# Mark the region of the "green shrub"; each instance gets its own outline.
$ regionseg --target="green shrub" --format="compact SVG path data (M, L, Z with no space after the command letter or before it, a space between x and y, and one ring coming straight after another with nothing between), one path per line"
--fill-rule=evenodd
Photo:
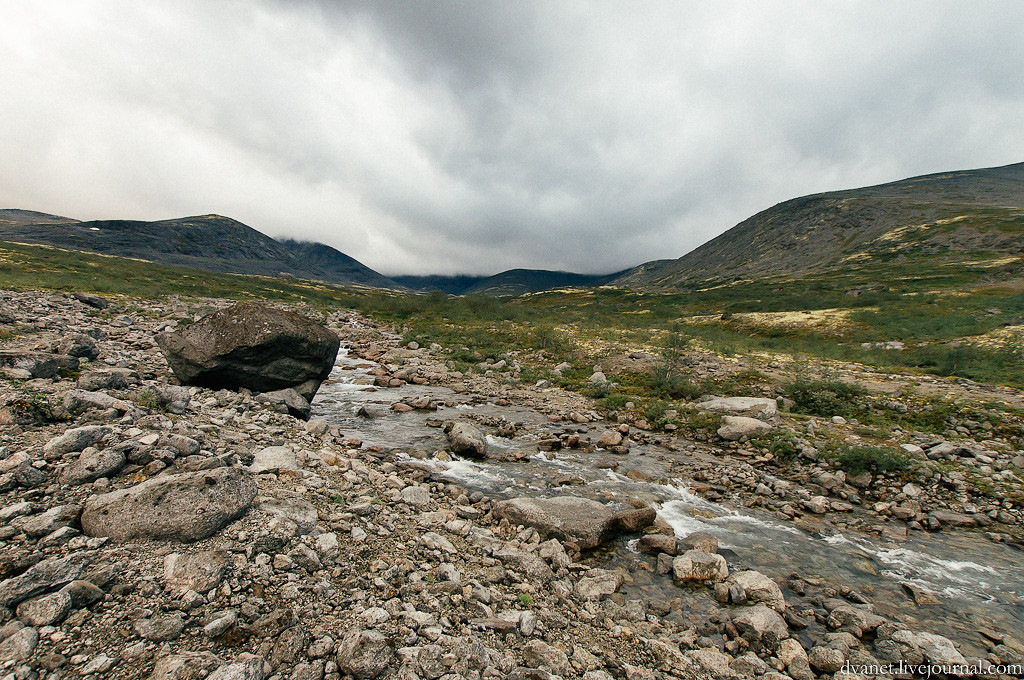
M619 393L614 393L599 399L596 404L600 408L612 411L617 411L625 408L626 404L634 399L628 395Z
M814 380L798 379L782 387L784 393L795 402L794 411L801 413L826 417L837 415L848 417L855 416L866 408L861 398L868 392L863 388L836 380Z
M899 472L909 470L913 460L904 453L885 447L863 446L845 447L839 450L836 460L839 467L849 473L855 475L868 471L879 473L888 472Z

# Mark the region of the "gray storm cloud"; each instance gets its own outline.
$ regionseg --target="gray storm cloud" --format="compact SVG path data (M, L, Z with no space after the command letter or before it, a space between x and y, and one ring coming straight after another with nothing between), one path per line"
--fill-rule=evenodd
M606 273L652 259L678 257L751 214L792 196L888 181L923 173L1024 161L1024 50L1018 36L1024 5L1014 2L693 3L541 2L119 2L86 0L0 4L0 120L0 204L78 217L154 219L215 212L234 217L266 233L325 242L385 273L491 273L517 266Z

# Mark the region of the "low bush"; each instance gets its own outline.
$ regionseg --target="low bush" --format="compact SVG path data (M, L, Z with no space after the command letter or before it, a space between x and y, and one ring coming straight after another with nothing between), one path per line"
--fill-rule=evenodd
M913 459L901 452L885 447L863 446L844 447L839 450L835 460L839 468L850 474L856 475L868 471L878 473L901 472L911 469Z

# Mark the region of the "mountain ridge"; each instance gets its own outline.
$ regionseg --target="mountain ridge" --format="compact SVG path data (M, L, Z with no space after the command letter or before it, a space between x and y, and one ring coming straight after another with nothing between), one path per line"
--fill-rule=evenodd
M944 246L952 251L990 251L1016 257L1020 252L1020 236L1024 231L1024 162L998 167L929 174L862 188L819 193L790 199L762 211L679 258L642 263L611 283L639 289L673 289L701 282L763 278L775 276L790 277L839 269L858 260L940 253Z

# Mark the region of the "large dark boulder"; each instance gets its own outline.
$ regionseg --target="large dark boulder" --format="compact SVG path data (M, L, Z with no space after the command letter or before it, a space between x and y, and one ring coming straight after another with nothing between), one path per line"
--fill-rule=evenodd
M218 389L236 389L244 387L260 393L293 388L308 401L312 400L321 383L330 374L340 346L339 338L331 331L298 313L272 308L256 303L245 302L207 316L180 331L161 333L156 339L172 370L182 383Z

